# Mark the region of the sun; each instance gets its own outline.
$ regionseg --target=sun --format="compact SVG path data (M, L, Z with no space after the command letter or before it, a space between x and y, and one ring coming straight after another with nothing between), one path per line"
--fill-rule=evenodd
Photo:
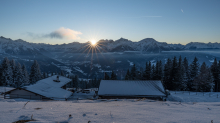
M94 47L96 45L96 41L95 40L91 40L91 43Z

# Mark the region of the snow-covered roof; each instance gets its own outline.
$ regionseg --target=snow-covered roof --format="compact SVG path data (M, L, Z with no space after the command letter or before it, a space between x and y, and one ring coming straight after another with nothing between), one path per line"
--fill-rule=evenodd
M148 80L144 81L138 80L101 80L101 82L99 88L98 95L101 96L150 96L165 96L165 93L164 88L161 82L162 81L156 80Z
M69 82L71 81L71 79L61 76L59 76L59 78L60 82L56 82L52 81L57 79L57 75L56 75L49 77L45 79L41 80L37 82L36 83L36 84L28 86L22 87L27 90L38 94L46 97L54 99L67 98L72 95L72 92L62 89L61 87L65 85Z

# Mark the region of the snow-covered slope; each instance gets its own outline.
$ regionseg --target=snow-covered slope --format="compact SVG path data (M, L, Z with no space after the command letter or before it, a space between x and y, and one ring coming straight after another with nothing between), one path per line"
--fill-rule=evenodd
M46 50L41 46L44 45L48 45L46 44L36 44L27 42L20 39L16 40L12 40L9 38L0 37L0 53L16 54L29 55L35 55L41 53L39 52Z

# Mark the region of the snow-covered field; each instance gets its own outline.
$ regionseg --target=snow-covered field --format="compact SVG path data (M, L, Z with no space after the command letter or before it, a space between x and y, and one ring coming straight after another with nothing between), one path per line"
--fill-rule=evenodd
M45 122L48 123L88 123L89 120L92 123L141 123L145 122L150 123L211 123L211 119L215 123L220 123L220 119L219 115L220 109L220 97L217 98L217 93L212 92L209 97L209 93L204 93L189 92L181 92L171 92L171 94L167 101L157 101L145 99L127 99L95 100L82 100L60 101L30 101L22 99L15 99L5 100L0 98L0 123L10 123L15 121L27 119L31 119L33 113L33 119L37 120L31 122L35 123ZM27 105L24 107L25 103ZM71 117L68 116L71 114Z

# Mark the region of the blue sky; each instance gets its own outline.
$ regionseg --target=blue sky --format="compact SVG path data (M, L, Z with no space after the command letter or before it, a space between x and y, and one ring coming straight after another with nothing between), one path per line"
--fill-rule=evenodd
M95 39L95 40L104 39L111 39L116 40L122 37L134 41L139 41L145 38L153 38L159 42L176 43L185 44L191 42L220 42L220 0L1 0L0 9L0 35L14 40L19 38L29 42L57 44L68 43L75 41L84 42Z

